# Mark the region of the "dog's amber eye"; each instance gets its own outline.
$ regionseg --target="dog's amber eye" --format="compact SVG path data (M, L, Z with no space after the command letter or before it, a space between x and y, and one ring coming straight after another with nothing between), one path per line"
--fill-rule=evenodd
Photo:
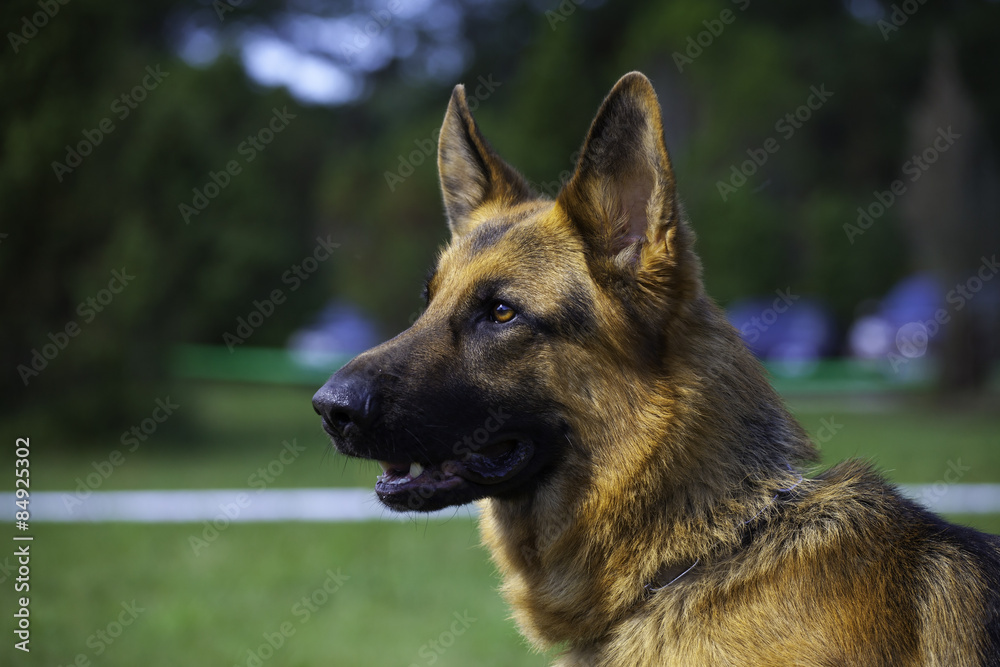
M513 308L503 303L496 303L491 310L491 319L497 323L505 323L510 321L514 318L516 313Z

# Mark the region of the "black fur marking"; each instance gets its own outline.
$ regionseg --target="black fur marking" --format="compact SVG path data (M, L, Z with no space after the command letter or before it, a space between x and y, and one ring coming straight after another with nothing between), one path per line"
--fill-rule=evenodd
M474 129L473 121L470 115L459 112L464 139L464 145L470 149L471 156L474 160L479 171L483 175L486 182L485 185L486 192L484 194L488 193L491 185L490 178L490 172L482 151L477 144L474 134L478 134ZM490 147L481 136L484 149L487 154L492 153Z
M475 286L472 292L476 301L473 305L474 308L488 306L495 300L503 300L508 301L511 306L518 310L522 304L510 297L513 296L506 293L509 288L510 280L499 278L487 278L476 282Z
M421 291L421 298L424 302L425 306L429 304L431 296L432 296L430 288L432 282L436 274L436 267L428 269Z
M590 298L581 289L573 289L566 300L556 312L537 318L540 330L546 335L579 341L595 331L597 326L593 313L594 307Z
M442 188L445 193L457 193L462 192L466 189L468 184L467 180L459 176L453 175L445 171L441 171ZM472 212L473 207L467 206L456 198L446 196L446 205L451 205L448 209L449 217L453 216L455 218L451 222L456 223L467 215ZM482 199L480 196L476 204L481 203ZM453 160L456 158L448 158Z
M630 99L620 97L613 100L606 113L598 116L591 131L591 142L581 159L580 167L596 170L598 173L612 174L618 173L622 168L622 161L634 155L642 154L642 136L646 132L647 120L641 109L633 105Z
M925 535L928 541L947 540L969 553L981 568L980 572L983 579L983 610L984 616L981 622L984 629L984 644L982 648L987 659L984 665L1000 665L1000 536L984 533L968 527L950 523L942 518L908 499L903 500L907 508L927 524Z
M474 255L495 246L507 234L517 221L508 220L497 223L488 223L481 225L475 229L471 236L469 243L469 250Z

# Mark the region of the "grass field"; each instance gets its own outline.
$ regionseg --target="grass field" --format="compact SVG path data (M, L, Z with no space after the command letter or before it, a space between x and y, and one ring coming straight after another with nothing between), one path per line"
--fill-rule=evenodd
M188 541L202 527L189 525L41 525L35 529L32 611L36 628L30 660L15 664L68 665L81 653L98 665L173 667L180 665L254 665L251 652L268 659L268 642L279 647L264 665L419 665L492 666L545 665L543 657L530 655L507 619L504 605L494 590L497 582L471 520L428 524L255 524L231 526L196 556ZM96 633L119 620L122 602L142 610L109 646Z
M12 650L13 548L0 555L0 574L6 643L0 651L0 663L19 665L278 665L397 666L544 665L547 657L531 653L516 633L496 589L498 581L471 520L457 519L399 523L327 524L246 524L229 526L195 554L190 537L203 537L204 525L38 524L32 527L31 595L32 653ZM306 449L268 484L275 487L372 486L375 469L332 455L309 404L309 388L187 383L170 396L181 408L132 453L115 438L69 448L24 424L4 426L3 437L11 442L15 434L32 436L32 490L71 490L90 476L100 490L159 488L246 488L253 473L276 459L287 439ZM933 483L943 480L951 461L970 468L960 482L1000 482L1000 415L987 409L939 410L927 402L900 402L883 398L853 403L838 399L792 399L792 410L821 443L825 466L852 455L871 458L897 483ZM1000 515L951 517L999 533ZM105 477L100 474L114 449L122 450L122 461ZM12 460L5 448L4 470L12 470ZM12 489L12 475L1 486Z

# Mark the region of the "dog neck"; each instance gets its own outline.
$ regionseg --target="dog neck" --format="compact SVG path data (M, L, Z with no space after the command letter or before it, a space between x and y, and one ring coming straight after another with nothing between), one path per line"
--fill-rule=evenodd
M689 565L685 567L685 563L664 563L656 573L651 581L644 586L645 593L644 601L654 594L671 586L693 570L700 564L703 557L699 556ZM790 497L795 490L803 481L803 476L799 473L796 482L789 487L777 489L769 504L745 522L746 530L742 545L746 547L753 536L756 525L761 517L776 503L783 499ZM789 465L789 471L795 473Z
M590 441L580 440L571 445L588 455L560 468L528 498L486 501L481 524L483 536L504 578L504 591L524 635L542 649L560 642L594 642L632 612L657 589L679 587L710 564L738 557L755 531L776 514L782 495L795 490L802 477L792 466L815 455L807 435L788 413L745 348L728 347L733 352L712 351L698 355L728 369L671 367L670 381L661 381L659 392L644 392L660 403L642 406L646 414L664 415L658 423L612 417L590 425Z
M785 481L776 481L756 496L757 502L748 504L744 513L731 513L717 507L715 524L700 528L680 516L671 521L663 516L643 518L637 513L628 518L624 509L613 520L603 521L572 510L551 521L544 502L487 500L481 520L482 535L504 577L503 590L523 634L542 650L561 642L590 642L608 633L612 626L663 591L682 587L687 580L699 576L703 569L736 558L779 511L782 503L793 495L802 480L800 474L786 470ZM645 527L654 520L662 526L654 532Z

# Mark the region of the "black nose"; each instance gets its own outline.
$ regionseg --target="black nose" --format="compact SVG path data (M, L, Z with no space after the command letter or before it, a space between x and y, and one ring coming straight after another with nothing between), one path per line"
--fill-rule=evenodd
M370 426L377 415L378 406L375 394L369 380L352 375L342 375L339 371L322 387L315 394L312 401L314 409L323 419L331 433L345 436L352 425L363 430Z

